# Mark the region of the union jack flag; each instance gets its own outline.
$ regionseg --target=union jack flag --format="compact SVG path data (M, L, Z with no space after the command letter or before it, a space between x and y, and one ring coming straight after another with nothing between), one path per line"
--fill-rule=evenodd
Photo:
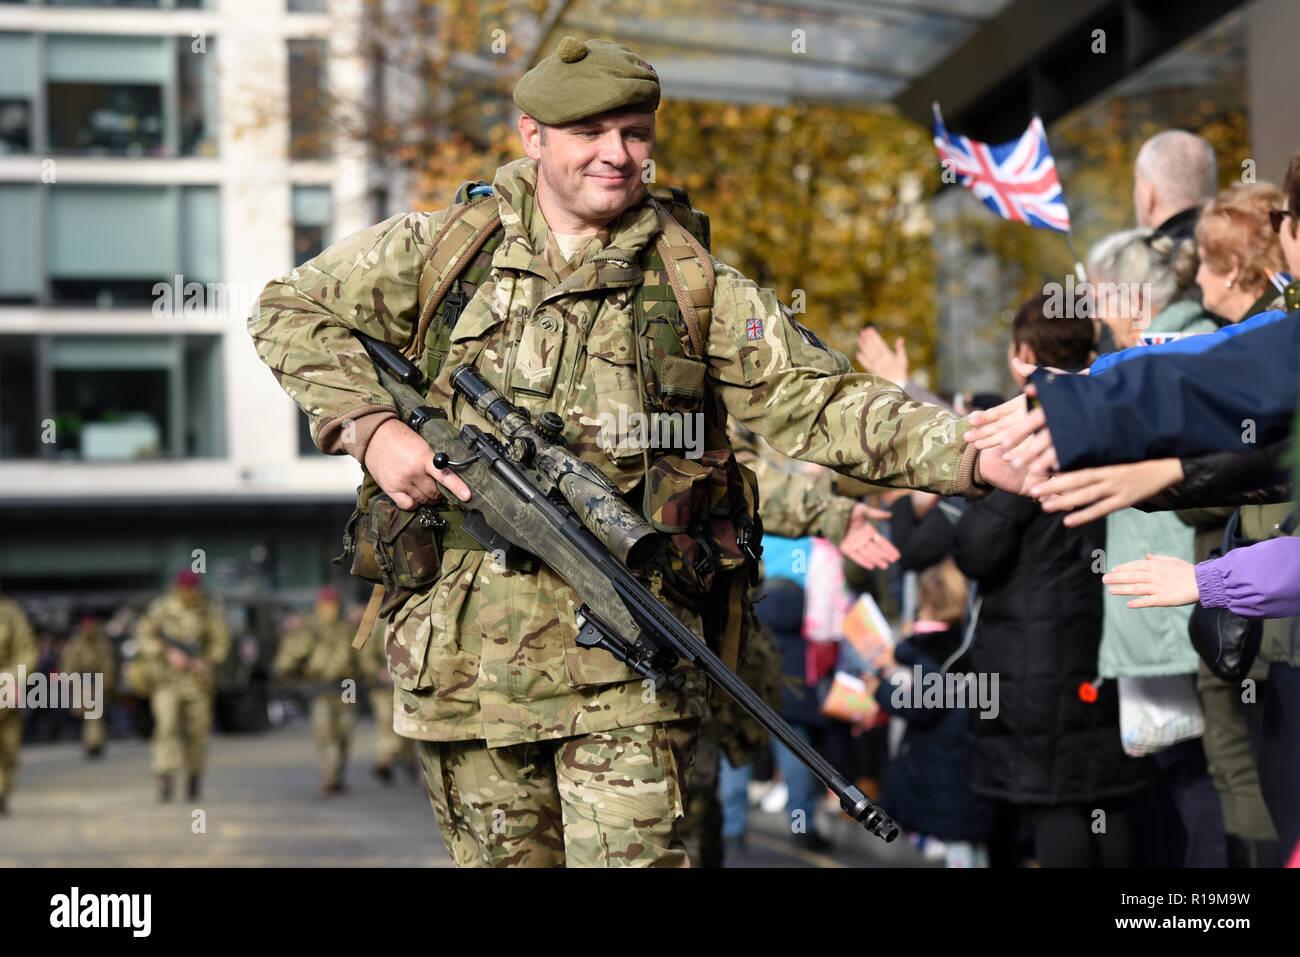
M982 202L1005 219L1027 223L1036 228L1046 228L1067 232L1070 228L1069 214L1041 120L1034 115L1029 127L1017 141L992 146L963 136L953 137L946 131L937 101L933 105L935 128L934 143L941 159L954 173L961 184L971 189Z
M755 340L764 338L762 317L755 317L747 320L746 326L747 336L748 340Z

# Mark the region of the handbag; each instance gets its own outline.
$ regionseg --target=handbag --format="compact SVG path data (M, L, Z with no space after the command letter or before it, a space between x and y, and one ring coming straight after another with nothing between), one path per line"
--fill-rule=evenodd
M1189 633L1194 648L1212 673L1225 682L1236 683L1244 679L1250 670L1260 649L1263 631L1263 619L1246 618L1222 607L1206 608L1198 604L1193 609L1189 622ZM1254 544L1253 540L1246 539L1239 534L1240 510L1231 515L1225 529L1222 546L1210 554L1212 558L1226 554L1234 548Z

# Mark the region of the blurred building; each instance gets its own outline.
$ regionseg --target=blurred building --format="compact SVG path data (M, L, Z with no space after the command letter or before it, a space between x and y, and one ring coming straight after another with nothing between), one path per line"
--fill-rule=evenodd
M158 587L176 570L202 561L213 588L307 589L325 580L361 472L351 458L322 456L311 446L305 420L254 354L244 322L263 286L339 237L376 221L363 146L317 127L324 99L364 103L367 71L356 52L353 3L312 0L142 0L3 2L0 11L0 578L6 591L132 593Z

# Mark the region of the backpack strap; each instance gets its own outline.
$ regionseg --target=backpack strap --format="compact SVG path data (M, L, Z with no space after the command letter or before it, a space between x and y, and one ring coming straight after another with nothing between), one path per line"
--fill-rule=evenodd
M417 360L423 355L429 328L445 299L456 298L457 316L468 297L448 295L449 290L493 236L499 234L500 220L499 207L489 194L476 196L470 190L468 202L454 205L448 211L441 228L434 239L419 281L418 300L421 304L418 322L404 353L409 358ZM472 280L476 287L484 277L478 276ZM456 317L452 316L449 323L453 323Z
M711 319L715 277L711 256L696 238L658 201L652 200L660 225L660 231L655 240L655 247L662 260L667 278L678 304L689 338L683 341L683 347L690 359L703 361Z

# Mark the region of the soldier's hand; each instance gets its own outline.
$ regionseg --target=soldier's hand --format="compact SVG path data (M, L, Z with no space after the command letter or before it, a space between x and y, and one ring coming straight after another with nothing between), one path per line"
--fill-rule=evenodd
M377 483L392 498L399 508L411 510L422 504L436 503L443 497L437 483L441 483L462 501L468 501L471 493L462 480L450 470L439 470L433 467L433 452L425 440L399 420L391 419L383 423L372 436L365 453L364 464Z
M870 523L871 518L880 514L882 510L873 509L859 502L853 508L846 534L839 544L840 552L865 569L884 569L901 557L896 547Z

